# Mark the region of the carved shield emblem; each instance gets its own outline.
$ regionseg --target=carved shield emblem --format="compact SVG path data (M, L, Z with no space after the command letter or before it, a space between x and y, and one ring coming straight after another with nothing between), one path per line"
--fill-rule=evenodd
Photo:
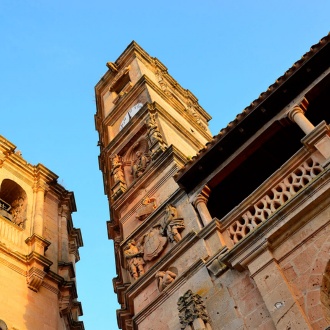
M145 235L144 240L144 260L149 261L153 259L159 255L163 250L165 247L167 243L167 238L162 236L161 235L158 228L152 228L149 233Z

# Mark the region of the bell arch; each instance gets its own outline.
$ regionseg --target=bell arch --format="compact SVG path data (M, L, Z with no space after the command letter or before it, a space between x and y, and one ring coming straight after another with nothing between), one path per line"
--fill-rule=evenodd
M0 191L0 214L17 225L23 227L26 220L27 204L27 195L24 189L18 184L14 181L10 179L5 179L1 182Z

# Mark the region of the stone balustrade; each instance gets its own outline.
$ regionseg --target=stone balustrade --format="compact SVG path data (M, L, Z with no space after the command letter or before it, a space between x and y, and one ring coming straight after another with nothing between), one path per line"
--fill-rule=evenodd
M266 221L282 207L286 203L292 199L297 194L317 176L323 171L323 167L319 163L314 155L306 152L302 149L288 161L245 200L221 220L221 231L227 246L230 248L239 242L256 229L262 223Z
M11 221L2 216L0 216L0 243L4 244L6 246L11 248L15 248L15 250L19 250L23 249L22 242L24 242L23 238L23 229L21 228Z

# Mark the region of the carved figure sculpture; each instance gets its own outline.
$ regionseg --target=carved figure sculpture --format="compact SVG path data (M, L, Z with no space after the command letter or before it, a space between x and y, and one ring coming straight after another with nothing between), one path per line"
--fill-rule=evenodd
M122 167L121 157L119 155L115 155L111 157L112 166L111 175L113 176L114 182L115 183L120 182L118 181L125 183L125 179Z
M147 121L146 120L146 124L148 128L148 134L150 141L151 145L152 145L157 142L160 142L162 146L165 143L160 132L157 124L155 118L155 116L151 114Z
M143 154L142 151L138 150L136 153L136 157L134 161L133 162L131 174L132 174L134 179L138 178L145 170L150 161L150 158Z
M144 254L143 259L147 261L149 261L157 257L164 249L167 243L167 239L161 235L159 226L155 226L145 235L144 236L142 241L144 248Z
M172 272L169 270L165 271L158 271L155 276L158 280L158 288L161 293L168 285L169 285L174 281L177 276L178 275L173 272Z
M183 219L178 217L176 208L172 205L168 204L166 208L165 215L163 219L160 224L161 225L162 233L163 236L167 236L170 242L179 242L182 238L182 237L179 231L182 231L185 227Z
M137 210L136 214L136 218L141 221L143 220L156 209L156 200L154 197L148 198L150 197L146 197L142 202L142 206Z
M26 203L23 197L21 196L14 200L11 205L12 207L10 213L11 211L12 216L12 220L15 224L19 226L23 226L23 225L26 220Z
M181 330L190 328L193 324L195 329L201 329L212 330L210 323L210 319L206 310L206 308L202 299L198 294L194 294L190 289L184 295L180 297L177 304L178 305L180 324L181 322Z
M144 265L145 263L142 257L143 253L143 251L139 248L137 243L133 240L129 240L125 248L124 249L124 255L126 259L128 267L128 270L134 279L138 279L140 276L144 274Z

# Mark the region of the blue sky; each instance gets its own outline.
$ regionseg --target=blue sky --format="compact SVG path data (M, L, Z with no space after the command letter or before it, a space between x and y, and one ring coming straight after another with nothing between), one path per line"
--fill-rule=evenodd
M113 256L113 242L107 240L106 222L110 217L97 160L99 151L96 146L98 139L94 126L95 101L94 86L106 71L105 62L115 61L133 39L152 56L156 57L167 66L170 74L184 87L192 91L197 97L202 107L212 115L211 130L214 135L264 91L313 45L329 32L330 1L285 0L272 1L172 0L159 2L150 0L140 1L24 0L0 0L0 109L2 126L0 133L16 145L27 161L33 164L42 163L59 176L59 181L66 189L74 191L78 210L73 216L75 226L81 228L85 245L80 250L81 259L77 266L77 280L79 299L83 304L85 328L89 330L117 330L115 309L118 308L112 286L112 279L115 275Z

